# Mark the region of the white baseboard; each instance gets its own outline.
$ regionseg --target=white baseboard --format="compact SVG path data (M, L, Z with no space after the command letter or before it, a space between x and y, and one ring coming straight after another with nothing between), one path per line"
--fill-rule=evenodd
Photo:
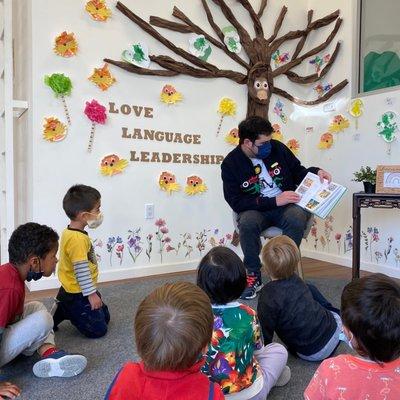
M301 249L302 256L332 263L351 268L352 266L352 255L349 251L349 256L339 255L334 254L325 252L309 250L310 249ZM395 278L400 278L400 269L392 266L370 262L361 261L360 268L361 270L370 272L375 273L379 272Z
M99 282L106 282L127 279L143 277L162 274L192 271L196 269L200 261L200 259L167 264L159 264L146 266L130 267L114 269L99 270ZM58 288L60 287L60 283L56 275L55 276L44 278L34 282L27 283L27 287L32 291L44 290Z

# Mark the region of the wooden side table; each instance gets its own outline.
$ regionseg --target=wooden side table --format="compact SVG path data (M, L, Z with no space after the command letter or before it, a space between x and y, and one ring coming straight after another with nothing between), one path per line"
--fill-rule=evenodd
M352 209L353 227L353 237L352 260L352 278L355 279L360 277L360 250L361 208L374 208L387 209L400 208L400 194L385 194L359 192L353 194L353 205Z

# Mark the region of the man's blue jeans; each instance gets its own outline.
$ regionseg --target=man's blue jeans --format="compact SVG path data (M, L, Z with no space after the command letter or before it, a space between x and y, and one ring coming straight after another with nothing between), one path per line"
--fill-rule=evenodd
M294 204L278 207L271 210L261 212L253 210L245 211L238 215L238 222L240 243L244 256L244 263L248 272L260 275L261 264L259 256L261 249L261 240L260 238L261 232L271 226L275 226L281 228L283 234L291 238L296 243L298 247L300 246L307 223L310 214L300 207Z

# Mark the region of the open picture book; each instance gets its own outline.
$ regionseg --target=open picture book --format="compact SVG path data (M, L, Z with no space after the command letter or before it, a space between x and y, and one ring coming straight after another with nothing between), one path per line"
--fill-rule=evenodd
M321 218L324 219L328 216L347 190L347 188L339 184L333 182L329 183L325 178L322 184L318 175L309 172L297 188L296 192L301 196L301 200L297 204L304 209Z

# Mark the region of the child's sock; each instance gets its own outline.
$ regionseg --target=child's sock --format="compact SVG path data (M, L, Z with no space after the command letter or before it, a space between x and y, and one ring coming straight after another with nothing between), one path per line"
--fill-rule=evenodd
M286 365L283 370L276 383L275 386L282 386L286 385L289 381L291 377L291 372L290 368Z

